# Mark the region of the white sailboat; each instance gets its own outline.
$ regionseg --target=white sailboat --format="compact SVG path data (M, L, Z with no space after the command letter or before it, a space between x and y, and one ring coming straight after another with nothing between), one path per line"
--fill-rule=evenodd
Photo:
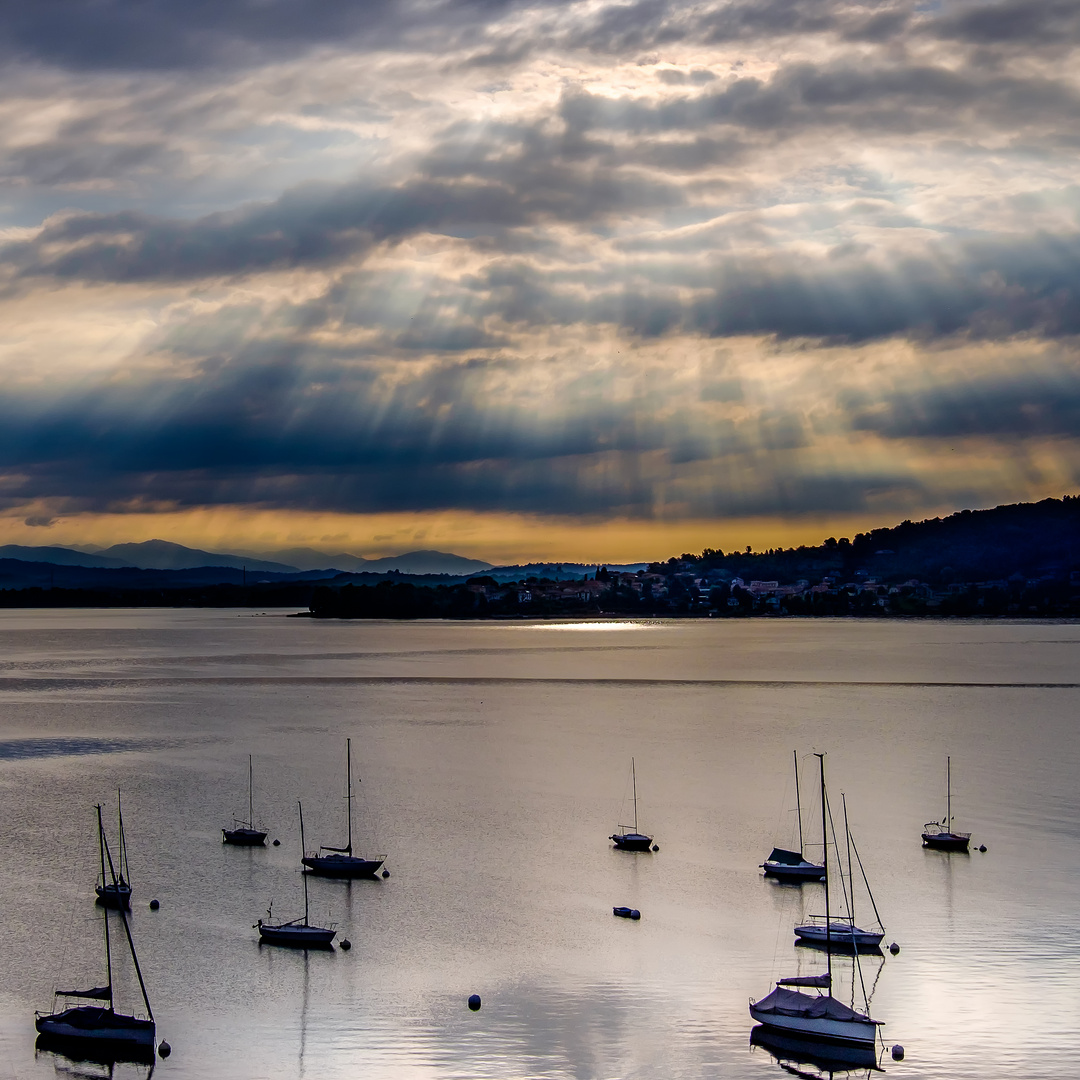
M126 839L123 821L120 789L118 789L117 803L118 815L118 851L119 873L110 880L106 879L103 866L101 882L95 888L98 903L107 908L130 910L131 895L130 874L126 844Z
M55 996L64 1006L49 1014L37 1013L34 1023L39 1034L39 1046L44 1049L58 1049L70 1055L138 1062L153 1061L155 1046L156 1026L127 919L125 905L117 907L146 1011L145 1017L117 1012L114 1003L113 962L108 909L102 911L107 973L106 984L86 989L56 990ZM101 873L104 881L107 861L113 886L119 883L104 833L101 805L97 809ZM91 1001L95 1004L66 1005L69 1000Z
M331 948L337 930L332 927L327 928L310 925L309 918L308 883L306 874L302 874L304 893L304 915L302 921L298 918L282 923L273 924L259 919L255 926L259 929L260 940L269 943L305 948ZM302 806L298 800L301 846L302 853L304 848L304 832ZM268 918L272 918L272 903L267 912Z
M772 877L788 883L799 883L807 881L821 881L824 876L824 866L806 859L803 853L804 843L799 780L797 751L793 751L799 844L799 851L775 847L761 866L766 877Z
M824 772L824 754L814 754L819 758L825 879L826 917L826 974L779 979L770 993L758 1001L750 1001L749 1010L753 1019L771 1030L787 1035L851 1046L874 1047L877 1039L877 1029L883 1022L871 1018L867 1012L859 1012L832 995L832 950L828 947L831 937L829 914L829 868L827 831L828 805ZM805 993L810 988L818 990L817 994Z
M345 847L322 846L315 854L309 856L302 851L302 863L312 873L320 876L347 879L374 878L385 860L386 855L378 855L371 858L364 858L353 854L352 823L353 790L351 772L351 739L347 739L347 843Z
M830 917L827 926L824 916L811 916L812 922L796 927L794 932L800 943L846 952L862 950L876 950L884 937L885 931L862 863L850 831L846 806L846 794L843 798L845 832L847 845L847 885L841 872L840 879L848 915ZM852 856L853 852L860 868L863 882L876 919L876 929L863 929L856 924L855 905L855 885Z
M610 835L615 847L620 850L647 852L652 848L653 838L639 831L638 818L638 801L636 785L636 766L634 758L632 758L633 805L634 811L634 823L632 831L628 826L619 825L621 831Z

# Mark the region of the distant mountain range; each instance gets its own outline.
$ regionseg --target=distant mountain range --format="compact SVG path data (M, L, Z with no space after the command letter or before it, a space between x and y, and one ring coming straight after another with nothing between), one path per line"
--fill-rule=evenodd
M105 569L135 568L145 570L195 570L210 567L222 567L259 574L307 574L312 571L385 574L393 572L412 575L447 575L463 577L493 569L490 563L432 550L421 550L394 556L372 559L342 553L331 555L309 548L293 548L271 553L273 560L243 555L203 551L162 540L151 540L139 543L123 543L90 552L55 546L0 545L0 559L74 567Z

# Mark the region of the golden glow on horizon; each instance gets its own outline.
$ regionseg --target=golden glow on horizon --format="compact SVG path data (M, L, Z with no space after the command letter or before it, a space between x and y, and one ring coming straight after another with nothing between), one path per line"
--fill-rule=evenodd
M23 518L0 517L0 543L36 546L109 545L160 539L199 549L221 552L268 553L285 548L308 547L332 554L345 553L371 558L423 549L440 550L501 565L543 561L591 563L622 563L656 561L709 548L735 551L817 545L830 536L846 536L899 523L868 514L822 516L795 521L764 517L727 521L705 520L663 521L619 520L598 521L491 514L446 513L369 515L307 514L228 507L187 511L60 517L49 527L26 525ZM925 516L953 512L945 508Z

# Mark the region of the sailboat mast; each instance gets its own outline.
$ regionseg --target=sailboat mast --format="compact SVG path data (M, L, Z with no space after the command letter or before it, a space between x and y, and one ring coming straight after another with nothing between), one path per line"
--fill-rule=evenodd
M109 995L109 1010L113 1010L112 968L108 913L108 908L102 903L107 966L107 979ZM96 805L99 829L99 847L103 889L107 882L105 871L105 844L101 804Z
M118 811L119 841L120 847L119 856L120 878L121 881L125 880L125 870L127 873L127 880L130 880L130 870L127 862L126 841L122 816L121 795L120 789L118 787Z
M125 931L133 963L138 979L142 995L149 1019L154 1019L141 970L124 909L121 906L119 910Z
M254 829L253 806L253 782L252 759L252 755L249 754L249 814L248 825Z
M797 751L793 751L795 778L799 840L799 852L801 856L804 850L803 827L801 812L801 804L799 780Z
M634 812L634 833L638 834L638 810L636 786L636 766L634 758L632 756L632 776L633 790Z
M850 893L848 901L853 932L855 923L855 905L854 882L852 870L852 846L846 806L846 793L842 793L842 799L847 850L848 874Z
M952 819L951 810L951 756L947 756L947 829L951 834L951 823Z
M305 870L302 874L304 887L305 912L304 919L304 926L308 926L308 889L307 874ZM302 803L298 800L301 845L302 859L305 849L304 829L302 813Z
M351 771L351 738L347 740L347 787L348 821L347 854L352 857L352 794Z
M824 753L814 753L819 760L822 826L823 862L825 893L826 948L827 968L829 979L829 992L831 996L831 932L829 886L829 872L827 822L828 814L824 770Z

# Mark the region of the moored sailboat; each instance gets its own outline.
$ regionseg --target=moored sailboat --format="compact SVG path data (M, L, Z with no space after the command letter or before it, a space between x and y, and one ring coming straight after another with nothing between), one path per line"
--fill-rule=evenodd
M124 906L118 906L118 911L146 1010L146 1017L117 1012L114 1004L113 963L108 910L102 911L107 973L106 985L85 989L57 990L54 995L64 1006L49 1014L36 1013L35 1026L40 1035L39 1044L44 1048L53 1048L79 1056L110 1055L117 1060L152 1061L155 1047L156 1027ZM107 859L112 883L119 884L105 837L100 804L97 808L101 872L104 880ZM70 1000L94 1002L94 1004L65 1005Z
M801 944L808 944L844 952L863 950L877 950L884 937L884 928L869 885L864 868L850 832L846 806L846 796L843 796L844 822L847 846L847 886L844 888L844 878L841 871L840 879L848 912L846 916L831 916L827 926L824 917L811 916L812 922L795 928L795 934ZM860 868L864 885L876 919L876 929L866 930L855 924L855 886L852 856L853 852Z
M922 836L923 846L944 851L968 852L971 834L953 830L953 818L951 812L951 755L947 760L947 815L941 822L932 821L925 824Z
M799 847L798 851L775 847L761 866L766 877L772 877L788 883L799 883L807 881L821 881L824 876L824 867L806 859L803 853L804 843L799 780L797 751L793 751Z
M118 851L119 873L110 880L106 879L103 865L101 882L95 888L98 903L107 908L130 910L131 895L130 874L126 844L126 838L123 821L120 789L118 789L117 799L118 819Z
M296 919L276 924L265 922L261 919L255 925L260 934L260 941L303 948L316 947L331 948L337 929L313 926L309 922L309 905L307 876L303 876L304 900L304 920ZM300 827L301 851L304 851L304 832L302 806L298 800L298 807ZM272 903L267 912L268 918L272 918Z
M259 846L265 844L266 832L255 828L253 814L253 789L252 758L249 753L249 815L247 821L240 821L234 818L234 829L222 829L223 843L238 846Z
M860 1012L833 996L831 933L829 901L829 868L827 831L828 805L824 773L824 754L815 754L819 758L822 814L823 865L825 870L826 928L826 973L820 975L791 977L777 980L774 989L762 999L750 1002L749 1011L754 1020L772 1030L791 1036L853 1046L873 1047L876 1043L877 1029L882 1022L871 1018L867 1012ZM807 994L804 989L817 988L818 994Z
M653 837L640 832L638 821L638 801L636 785L636 763L632 757L632 771L634 822L632 831L628 826L622 825L618 826L621 831L610 835L615 847L620 850L646 852L651 849L653 842Z
M386 859L385 855L364 858L353 854L352 829L352 815L353 793L351 771L351 738L347 741L347 844L340 848L323 845L318 852L310 856L302 852L302 863L312 873L320 876L349 879L374 878Z

